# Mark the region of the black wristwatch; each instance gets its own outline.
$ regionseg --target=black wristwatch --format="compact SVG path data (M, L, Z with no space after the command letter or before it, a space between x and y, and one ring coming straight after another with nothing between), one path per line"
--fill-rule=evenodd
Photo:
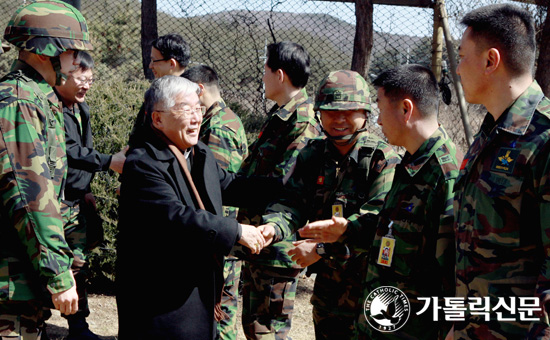
M325 244L323 243L317 243L316 248L316 252L319 256L324 257L325 257L326 253Z

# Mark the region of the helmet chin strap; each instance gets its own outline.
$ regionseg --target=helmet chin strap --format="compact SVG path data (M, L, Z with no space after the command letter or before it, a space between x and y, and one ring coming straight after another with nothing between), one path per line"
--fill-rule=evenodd
M56 78L55 85L58 86L58 85L62 85L62 81L66 81L67 79L67 75L63 74L61 71L61 65L60 58L61 57L57 56L55 57L51 57L50 60L54 70L56 74Z
M337 146L346 146L356 141L357 136L361 133L367 131L367 119L365 119L363 126L352 134L341 136L333 136L329 135L325 129L324 129L321 124L321 129L329 140L334 144Z

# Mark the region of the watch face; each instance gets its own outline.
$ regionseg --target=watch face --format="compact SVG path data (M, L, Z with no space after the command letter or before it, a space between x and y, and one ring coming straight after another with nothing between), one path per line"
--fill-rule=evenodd
M318 255L323 255L325 254L325 250L324 245L323 243L318 243L316 247L316 251Z

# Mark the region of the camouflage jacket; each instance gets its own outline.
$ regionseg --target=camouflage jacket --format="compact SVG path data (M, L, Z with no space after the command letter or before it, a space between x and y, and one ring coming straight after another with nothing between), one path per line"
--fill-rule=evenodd
M11 71L0 83L0 151L1 170L0 175L2 201L0 231L0 301L12 300L21 301L40 298L44 286L51 294L64 291L75 285L70 270L72 262L72 253L64 238L62 218L60 214L60 200L66 175L65 136L63 128L63 117L60 104L51 86L33 69L25 63L17 61ZM49 148L54 143L56 147Z
M201 126L199 139L203 142L211 149L219 165L230 172L236 173L240 168L242 162L248 153L248 145L244 128L240 118L227 106L222 99L212 105L205 113Z
M499 297L504 298L517 296L534 297L550 292L550 264L548 260L550 247L550 100L544 96L538 84L534 82L495 122L492 115L488 113L465 157L455 189L456 194L454 203L456 226L457 249L456 268L458 297L490 297L491 306L495 306ZM506 322L496 320L496 314L492 312L490 321L479 326L480 317L466 318L466 322L455 326L455 339L491 339L498 334L503 338L525 338L529 328L529 322ZM541 323L535 326L544 328L548 326Z
M257 140L250 147L248 157L244 160L239 173L248 176L265 176L279 179L286 181L292 172L298 154L308 141L319 136L319 131L313 108L313 102L308 96L306 90L302 90L282 107L275 105L271 110L268 118L262 128ZM279 267L284 267L288 268L296 266L286 253L296 236L292 235L285 240L265 248L260 255L250 255L249 251L238 245L235 246L235 254L240 257L256 263ZM257 225L261 224L261 216L264 211L252 211L242 208L239 212L238 218L240 222Z
M245 130L239 117L227 106L222 99L212 105L205 113L201 126L199 137L201 141L207 145L213 153L219 166L231 172L235 173L238 171L243 160L248 155L248 147ZM236 208L224 206L224 216L229 217L236 217Z
M382 206L385 197L392 183L395 167L400 158L393 148L379 138L368 133L363 133L354 147L346 156L342 156L328 139L312 140L299 154L294 172L285 186L287 192L286 197L268 207L263 217L264 223L275 224L277 232L275 241L287 238L308 221L330 219L336 210L341 210L340 216L345 217L352 223L356 222L361 207L368 206L371 213L376 214ZM364 268L366 253L359 253L346 248L342 249L343 244L325 244L328 258L318 261L315 265L317 273L313 295L311 301L315 307L324 309L335 314L354 316L358 310L361 287L361 272Z
M358 329L362 333L367 332L372 339L404 336L408 339L438 339L438 334L444 338L451 327L450 323L434 323L432 313L416 314L425 304L417 297L445 296L450 297L454 296L454 265L455 255L453 225L453 187L457 177L462 156L443 128L439 127L420 147L413 155L407 152L396 169L394 181L378 217L371 220L377 225L369 256L362 302L373 289L383 286L392 286L400 289L406 294L411 304L411 314L406 324L396 332L382 333L367 325L364 316L360 315ZM389 234L389 221L393 221L391 233L396 241L389 267L378 263L383 237ZM362 227L371 228L367 223Z

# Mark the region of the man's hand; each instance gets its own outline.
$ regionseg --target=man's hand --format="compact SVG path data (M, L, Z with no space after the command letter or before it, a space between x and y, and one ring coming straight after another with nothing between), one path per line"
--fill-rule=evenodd
M265 242L264 247L266 247L271 244L275 235L275 229L273 225L269 224L265 224L258 227L258 228L261 232L264 238Z
M126 159L126 155L125 155L129 148L129 146L125 146L121 151L112 155L111 162L109 167L114 171L120 174L123 170L124 163Z
M326 220L316 221L308 224L302 228L298 230L301 237L314 240L317 242L331 243L335 242L343 235L347 228L347 219L340 217L333 216L331 220Z
M65 291L58 293L52 294L52 300L54 307L62 313L62 314L69 315L76 313L78 310L78 295L76 289L76 282L73 287ZM71 274L72 277L72 271Z
M252 254L259 254L264 246L265 242L264 236L262 234L260 229L255 227L251 225L241 224L242 229L242 233L241 238L238 243L247 247L250 249Z
M317 243L312 240L301 240L299 241L293 242L294 248L288 251L288 255L291 256L292 260L296 262L300 266L303 268L308 266L318 261L322 257L316 253L316 249Z

